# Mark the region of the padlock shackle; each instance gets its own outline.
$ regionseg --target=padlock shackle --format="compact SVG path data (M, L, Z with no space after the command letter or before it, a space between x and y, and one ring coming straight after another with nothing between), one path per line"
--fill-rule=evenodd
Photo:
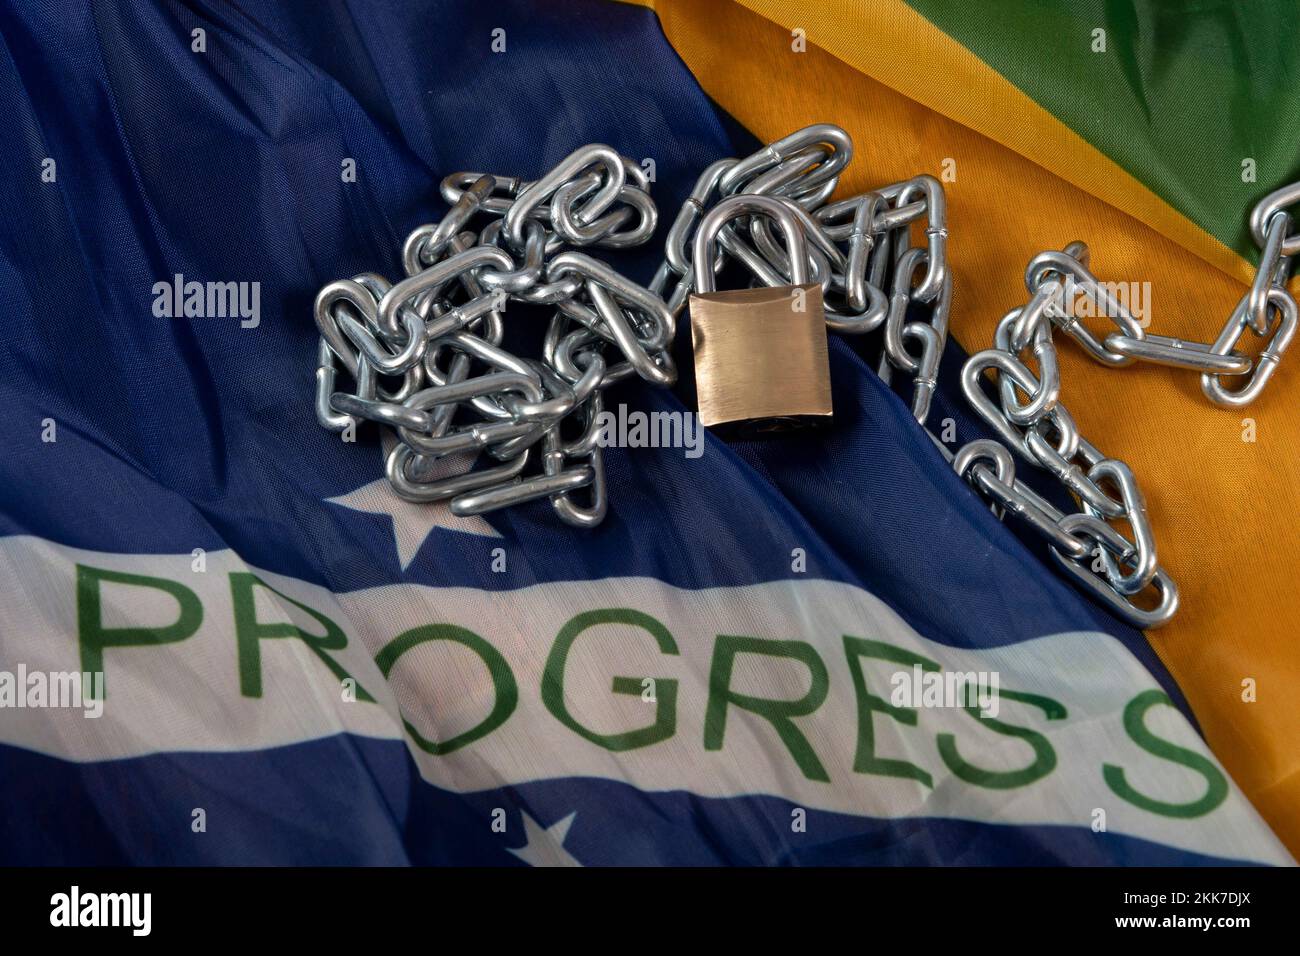
M740 194L721 200L701 220L692 242L692 255L694 290L698 293L708 293L716 291L715 277L712 266L716 252L716 239L722 228L732 220L747 215L760 214L772 219L785 235L791 274L791 285L803 285L809 281L809 264L804 230L788 200L766 195Z

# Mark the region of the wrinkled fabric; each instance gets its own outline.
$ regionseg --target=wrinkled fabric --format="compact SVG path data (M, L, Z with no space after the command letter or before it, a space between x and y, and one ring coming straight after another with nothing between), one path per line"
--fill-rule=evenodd
M0 464L0 562L8 587L3 663L85 664L88 633L161 626L197 601L201 631L152 646L110 644L102 656L109 689L102 725L65 712L0 712L0 860L21 863L1144 863L1287 862L1285 851L1200 744L1186 700L1144 639L1071 589L950 471L900 399L874 376L863 344L832 338L836 420L832 433L727 445L711 435L698 461L663 449L610 449L611 516L591 533L559 525L544 502L487 516L486 529L437 518L404 545L401 532L425 513L356 507L358 490L382 478L376 436L347 445L315 425L313 293L327 281L369 270L394 273L402 237L445 212L436 190L441 176L466 168L535 177L586 141L656 161L657 243L610 261L646 282L670 217L707 163L758 145L705 95L647 10L606 3L260 5L101 3L73 12L53 3L3 6L0 90L13 127L0 189L5 214L0 295L10 322L0 350L0 426L11 442ZM966 655L1065 696L1068 658L1082 687L1130 687L1131 699L1060 706L1043 691L1020 713L1072 729L1060 761L1099 793L1118 792L1098 755L1131 767L1142 752L1127 715L1142 701L1200 762L1150 765L1138 784L1194 802L1198 773L1220 794L1194 821L1173 820L1120 797L1130 828L1096 836L1063 771L1024 783L1024 808L983 791L1023 757L943 733L908 738L905 719L875 718L854 652L885 632L929 654ZM670 621L684 670L672 679L682 729L671 740L628 750L590 741L635 718L603 701L647 660L570 669L600 692L576 696L548 669L556 633L529 634L530 620L639 605ZM155 287L174 278L259 283L260 320L158 317ZM402 690L421 675L392 670L398 634L474 647L488 664L428 662L458 676L456 697ZM511 694L516 708L493 733L445 755L418 744L415 714L445 742ZM771 679L764 693L815 704L794 726L754 716L728 687ZM607 398L649 411L691 408L690 373L673 393L620 385ZM953 347L934 415L953 418L963 441L982 434L956 400ZM546 313L511 306L511 342L538 338ZM554 716L564 704L605 729L574 733ZM864 740L925 770L878 769ZM949 772L961 753L992 755L996 770ZM353 700L337 699L340 668L361 686ZM460 632L478 628L505 664ZM511 556L508 575L492 570L495 547ZM725 648L750 648L732 675ZM680 334L675 355L688 371L690 346ZM805 670L753 667L768 656ZM505 29L506 52L490 50L495 28ZM179 819L195 839L166 836Z

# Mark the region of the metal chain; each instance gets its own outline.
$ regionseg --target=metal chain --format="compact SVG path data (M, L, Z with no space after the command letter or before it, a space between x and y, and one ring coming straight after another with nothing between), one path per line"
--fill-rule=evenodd
M668 353L676 321L660 298L578 248L624 248L645 243L656 228L657 214L644 170L606 145L592 144L576 150L536 182L474 172L453 173L442 182L441 193L452 208L439 223L418 226L402 244L404 279L395 285L372 273L328 284L315 299L315 319L321 334L315 413L322 426L350 437L363 419L393 430L399 440L387 455L385 472L397 495L414 502L449 500L456 515L478 514L545 497L561 520L579 527L593 527L605 517L607 502L602 450L596 440L604 388L635 375L660 388L674 384L677 372ZM502 348L504 313L511 300L554 308L539 356L521 357ZM468 456L462 471L447 477L437 461L453 454ZM335 387L341 366L354 382L351 392ZM465 228L476 216L491 220L476 232ZM480 453L496 463L470 471Z
M687 297L702 282L691 252L693 234L708 209L724 198L744 194L770 197L786 207L803 234L783 244L768 214L743 215L721 228L705 266L715 275L732 262L749 272L752 285L785 286L804 274L821 286L828 329L858 335L883 330L879 372L887 381L896 371L912 379L911 413L925 425L948 332L953 282L947 259L946 205L942 183L928 174L830 202L854 149L847 132L828 123L796 131L742 159L721 159L705 169L668 230L664 260L647 289L577 248L626 248L647 242L658 221L645 172L606 145L582 146L537 181L467 171L447 176L440 191L452 208L440 222L416 227L402 247L405 279L395 285L373 273L331 283L318 294L314 311L320 333L315 414L323 427L348 434L364 419L394 431L398 439L386 459L386 474L398 495L413 501L449 500L453 514L477 514L545 497L562 521L581 527L598 525L608 509L598 425L605 387L634 376L664 388L677 378L668 350ZM1025 271L1030 300L999 322L993 348L971 355L960 374L963 396L1001 439L970 442L954 455L931 434L954 468L1003 514L1009 513L1046 538L1055 561L1084 590L1134 625L1150 629L1168 621L1178 606L1178 588L1159 565L1145 503L1131 469L1083 439L1060 399L1060 376L1052 334L1058 327L1100 363L1117 367L1141 360L1199 371L1206 396L1220 405L1241 406L1257 398L1297 330L1297 304L1286 287L1300 240L1287 207L1300 202L1300 183L1265 196L1251 216L1251 231L1262 252L1258 276L1214 344L1152 335L1089 269L1088 249L1082 242L1036 256ZM520 357L500 348L509 301L554 307L539 357ZM1078 512L1064 513L1015 476L1015 458L1053 474L1078 502ZM1080 300L1117 329L1101 339L1078 320ZM1269 342L1255 362L1235 349L1246 327ZM465 468L448 478L437 460L466 453ZM913 302L930 307L925 320L908 318ZM352 392L335 388L340 370L352 378ZM807 264L792 262L788 251L803 245ZM992 370L997 404L981 381ZM497 464L470 471L481 453ZM466 228L476 216L490 220L476 232ZM915 247L910 238L919 223L925 241ZM1151 590L1148 609L1133 599Z
M1178 590L1159 562L1143 495L1132 471L1122 460L1107 457L1081 435L1061 399L1061 381L1052 330L1059 327L1102 363L1116 365L1132 362L1129 357L1108 352L1074 316L1067 299L1069 288L1087 298L1095 313L1109 316L1125 335L1141 342L1145 333L1138 321L1088 271L1088 247L1076 242L1060 253L1044 252L1032 260L1025 276L1031 301L1007 313L995 328L994 347L971 355L961 370L961 390L967 402L1003 441L980 440L962 447L952 459L954 469L994 503L1000 514L1010 514L1047 540L1053 559L1081 587L1133 625L1149 629L1167 622L1177 610ZM1050 472L1079 503L1079 512L1066 514L1016 478L1013 454L1026 463ZM997 403L981 387L985 370L995 372ZM1156 594L1148 609L1133 599L1152 586ZM1113 524L1126 521L1132 532L1129 540Z

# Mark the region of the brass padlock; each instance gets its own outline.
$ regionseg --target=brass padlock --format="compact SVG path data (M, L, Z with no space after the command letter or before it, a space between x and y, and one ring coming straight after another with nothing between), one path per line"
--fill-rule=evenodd
M742 194L723 199L700 222L693 243L694 292L689 301L699 414L703 424L744 431L763 431L827 421L832 413L827 337L821 286L808 281L808 260L803 228L786 202L770 196ZM752 214L768 215L783 230L791 266L791 285L717 292L713 270L716 236L731 219Z

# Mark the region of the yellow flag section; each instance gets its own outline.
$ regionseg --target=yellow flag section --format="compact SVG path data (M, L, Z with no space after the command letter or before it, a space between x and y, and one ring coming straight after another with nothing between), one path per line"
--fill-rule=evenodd
M922 173L956 173L948 183L950 255L956 278L952 331L968 352L991 346L994 324L1006 311L1027 301L1023 270L1033 254L1081 238L1091 245L1093 270L1102 281L1149 282L1151 331L1205 342L1214 340L1254 270L1237 254L1182 216L966 50L900 2L806 4L773 0L661 0L653 3L666 35L708 94L757 136L767 141L811 122L834 121L852 134L856 154L841 188L848 194ZM1191 703L1216 754L1293 852L1300 852L1300 603L1295 579L1300 563L1300 417L1300 354L1286 357L1260 400L1245 410L1226 410L1207 403L1195 374L1154 366L1107 369L1064 341L1060 350L1064 400L1087 438L1131 465L1145 490L1162 561L1181 587L1183 605L1172 624L1148 636ZM796 49L795 28L805 31L806 52Z

